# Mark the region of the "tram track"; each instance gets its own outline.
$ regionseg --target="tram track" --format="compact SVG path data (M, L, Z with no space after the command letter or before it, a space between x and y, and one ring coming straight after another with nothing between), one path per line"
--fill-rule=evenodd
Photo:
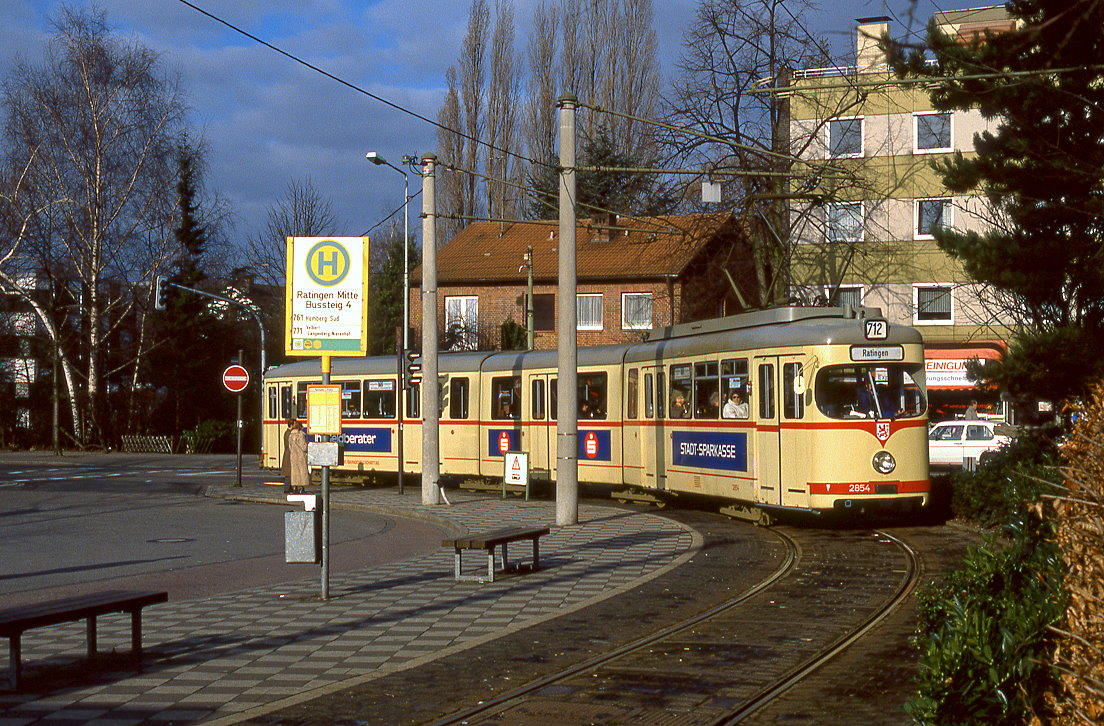
M777 529L771 531L786 549L775 570L741 592L707 610L580 663L542 677L436 721L433 725L462 724L494 726L573 723L738 724L773 702L861 638L903 603L917 583L920 569L916 552L900 539L885 532L839 532Z

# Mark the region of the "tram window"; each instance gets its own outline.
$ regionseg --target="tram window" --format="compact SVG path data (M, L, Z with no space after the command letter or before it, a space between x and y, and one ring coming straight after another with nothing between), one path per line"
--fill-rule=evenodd
M520 391L521 387L521 376L493 377L491 388L491 418L497 420L514 419L519 418L521 401Z
M360 418L361 414L361 381L341 381L342 418Z
M664 418L666 415L666 398L665 394L666 384L666 379L664 371L658 371L656 375L656 418Z
M693 387L692 378L692 367L688 364L670 365L670 388L668 413L670 418L689 418L691 414L692 401L691 400Z
M748 405L749 397L749 367L747 359L730 359L722 361L720 365L721 391L725 404L722 408L722 418L748 419L749 415ZM738 398L733 398L733 394L738 394Z
M363 414L364 418L394 418L396 406L396 387L394 378L384 380L369 380L365 381L363 401L364 405Z
M636 368L628 371L626 386L626 418L634 420L638 418L638 400L637 402L639 372Z
M647 372L644 377L644 399L645 417L649 419L653 418L655 414L654 405L653 375Z
M700 362L694 364L694 404L695 418L718 419L721 404L718 378L719 367L717 362Z
M549 399L548 412L550 420L558 420L558 380L554 378L550 380L549 387Z
M531 416L533 420L542 420L545 418L544 399L545 380L538 378L534 378L531 383Z
M607 387L608 375L602 371L601 373L580 373L578 380L577 411L580 419L605 419L607 415Z
M772 419L775 417L774 368L773 364L763 364L758 367L759 374L758 378L759 416L762 419Z
M296 415L293 404L292 389L291 385L284 385L280 387L280 397L281 413L280 418L285 421L289 420L296 417Z
M276 386L267 386L267 418L272 419L276 419L278 412L277 403L278 403Z
M322 381L311 381L309 382L300 382L296 384L296 398L295 417L301 418L307 416L307 385L319 385Z
M916 380L922 372L921 366L906 364L889 365L867 365L833 366L818 371L814 391L817 408L825 415L837 419L860 418L891 418L920 416L926 412L926 400L923 392Z
M783 417L790 419L801 419L804 415L804 402L803 395L794 391L794 385L801 372L802 365L798 363L786 363L783 367Z
M452 419L467 419L469 416L469 399L470 383L468 377L454 377L449 380L449 398L448 402L449 416Z

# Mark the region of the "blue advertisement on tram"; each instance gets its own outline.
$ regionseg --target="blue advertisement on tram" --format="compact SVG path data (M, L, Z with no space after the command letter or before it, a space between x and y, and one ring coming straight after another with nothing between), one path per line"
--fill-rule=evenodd
M338 442L342 444L346 453L392 453L392 431L388 428L357 428L344 428L342 432L337 438ZM316 441L320 437L313 437Z
M703 432L675 431L672 437L672 461L675 465L743 472L748 470L747 458L747 432Z

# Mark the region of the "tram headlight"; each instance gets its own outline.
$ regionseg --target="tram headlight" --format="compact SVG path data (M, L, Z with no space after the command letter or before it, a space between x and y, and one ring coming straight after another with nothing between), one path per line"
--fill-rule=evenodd
M888 474L894 471L896 464L895 459L891 453L883 450L878 452L874 455L872 463L875 470L882 474Z

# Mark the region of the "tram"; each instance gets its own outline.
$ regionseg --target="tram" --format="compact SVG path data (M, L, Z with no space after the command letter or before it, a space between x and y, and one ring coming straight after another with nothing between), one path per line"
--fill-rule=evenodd
M578 482L613 486L618 498L664 499L689 494L719 499L727 513L762 520L785 510L812 512L919 509L928 503L927 405L922 338L914 328L890 324L874 308L786 307L651 330L640 343L578 349ZM556 478L557 351L445 352L439 355L440 471L445 476L502 479L506 451L527 452L531 481ZM329 382L341 385L343 462L338 468L356 477L396 472L400 455L405 473L421 472L421 423L419 390L402 391L395 357L333 358ZM281 365L266 372L262 466L279 467L284 422L305 414L307 385L321 382L320 360ZM397 452L398 407L403 405L403 452Z

